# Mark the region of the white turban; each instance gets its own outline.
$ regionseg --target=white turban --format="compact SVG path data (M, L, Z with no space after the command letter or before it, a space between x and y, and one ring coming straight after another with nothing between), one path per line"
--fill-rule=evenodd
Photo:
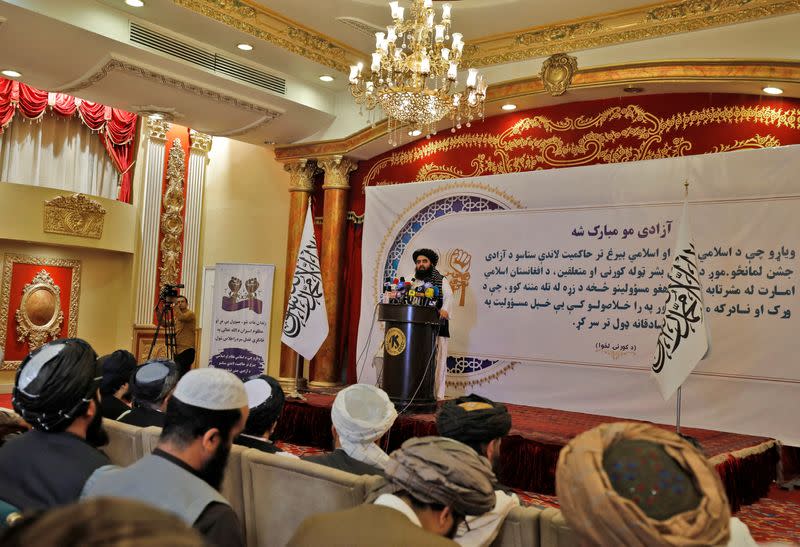
M366 384L355 384L339 392L336 397L332 409L332 421L338 435L341 446L345 453L357 460L383 469L390 457L374 443L391 427L397 416L394 406L385 392L379 388Z

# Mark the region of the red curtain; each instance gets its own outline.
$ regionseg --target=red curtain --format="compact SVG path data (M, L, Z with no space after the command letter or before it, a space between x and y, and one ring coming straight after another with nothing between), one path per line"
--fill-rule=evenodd
M134 160L136 127L138 118L136 114L59 93L49 93L16 81L0 78L0 133L10 124L17 110L27 119L39 119L49 107L53 111L62 116L72 116L77 114L87 127L98 134L121 177L119 194L117 200L131 203L131 170Z
M357 370L369 356L356 356L357 331L360 318L362 273L361 248L363 225L357 216L364 214L365 186L405 183L428 180L480 176L554 168L702 154L800 143L800 100L748 95L688 93L643 96L570 103L495 116L463 128L456 133L443 132L429 139L420 139L360 163L352 174L343 277L345 291L341 320L343 331L338 347L338 359L347 365L346 382L356 382Z

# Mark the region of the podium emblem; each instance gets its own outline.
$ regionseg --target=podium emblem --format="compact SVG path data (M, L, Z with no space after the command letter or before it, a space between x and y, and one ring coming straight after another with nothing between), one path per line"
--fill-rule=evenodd
M384 344L386 352L392 356L396 356L402 353L406 347L406 338L404 333L400 329L393 327L388 329L385 335Z

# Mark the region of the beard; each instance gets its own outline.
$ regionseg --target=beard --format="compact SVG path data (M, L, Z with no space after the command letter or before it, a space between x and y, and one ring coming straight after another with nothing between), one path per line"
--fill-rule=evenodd
M445 537L451 540L455 538L460 524L464 519L462 518L457 518L453 517L453 523L450 528L445 535Z
M103 415L99 412L100 406L99 400L95 397L95 403L98 410L87 427L86 438L86 442L95 448L99 448L107 445L109 441L109 437L102 424Z
M427 268L415 268L415 278L419 280L425 280L431 277L433 268L429 267Z
M212 457L199 472L199 476L215 489L219 491L223 482L224 474L231 448L231 444L220 444Z

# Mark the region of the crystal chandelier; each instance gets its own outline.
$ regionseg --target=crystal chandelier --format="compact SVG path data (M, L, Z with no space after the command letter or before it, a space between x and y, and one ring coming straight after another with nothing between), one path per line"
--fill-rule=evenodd
M416 136L424 133L429 137L436 132L436 124L449 115L454 126L453 133L464 121L468 127L476 117L484 116L484 104L487 86L477 69L469 68L465 88L458 91L458 71L464 45L461 33L450 32L451 20L451 4L443 4L440 23L436 24L432 0L412 0L409 17L405 17L406 9L396 1L389 2L393 22L385 32L376 32L376 49L372 56L370 71L365 75L362 63L350 67L350 90L358 104L370 111L379 105L388 117L389 142L393 145L398 144L397 134L400 127L409 126L409 135Z

